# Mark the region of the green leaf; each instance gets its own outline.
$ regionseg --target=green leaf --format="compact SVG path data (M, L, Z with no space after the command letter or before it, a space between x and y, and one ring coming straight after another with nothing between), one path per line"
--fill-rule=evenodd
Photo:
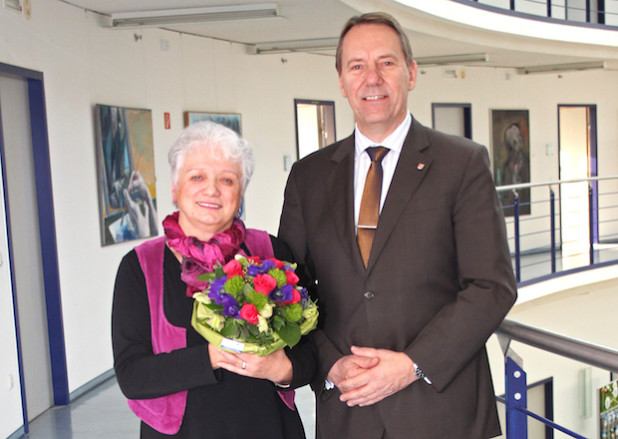
M208 273L204 273L197 276L196 277L198 280L206 282L212 282L215 278L215 273L210 272Z
M216 312L219 312L223 310L223 306L221 305L217 305L217 304L213 302L209 304L202 304L206 307Z
M216 278L220 278L226 276L225 272L223 270L223 266L219 264L215 266L215 269L214 274Z
M275 332L278 332L286 323L284 319L280 316L279 315L275 315L273 318L272 327Z
M222 330L220 332L221 335L225 337L234 337L238 334L239 330L239 329L238 325L234 319L227 319Z
M301 336L301 331L299 325L293 323L289 323L285 325L276 332L279 336L288 346L292 347L297 344L300 340Z

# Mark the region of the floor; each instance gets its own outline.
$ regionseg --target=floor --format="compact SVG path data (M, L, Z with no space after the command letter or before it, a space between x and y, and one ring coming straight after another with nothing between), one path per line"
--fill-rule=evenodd
M35 439L100 439L104 438L125 439L135 439L139 437L139 420L129 409L123 396L120 391L115 378L111 378L79 398L68 406L55 407L51 408L29 423L29 434L24 438ZM305 428L307 439L313 439L315 429L314 400L313 394L307 386L297 390L296 403Z

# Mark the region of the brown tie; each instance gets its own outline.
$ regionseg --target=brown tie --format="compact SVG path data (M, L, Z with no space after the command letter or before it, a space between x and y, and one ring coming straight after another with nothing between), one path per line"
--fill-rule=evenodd
M366 149L371 159L371 165L368 171L361 201L357 231L357 240L363 261L366 267L368 262L373 241L378 222L383 175L383 171L381 162L384 157L390 150L384 147L371 147Z

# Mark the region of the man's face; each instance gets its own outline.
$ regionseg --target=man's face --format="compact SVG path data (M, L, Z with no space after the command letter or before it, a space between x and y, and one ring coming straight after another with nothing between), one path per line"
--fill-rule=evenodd
M380 142L394 130L405 118L407 111L407 94L415 87L417 67L415 62L408 66L396 32L390 26L379 24L359 24L350 29L344 38L342 47L341 68L339 83L342 94L348 101L355 115L356 121L361 132L375 142Z

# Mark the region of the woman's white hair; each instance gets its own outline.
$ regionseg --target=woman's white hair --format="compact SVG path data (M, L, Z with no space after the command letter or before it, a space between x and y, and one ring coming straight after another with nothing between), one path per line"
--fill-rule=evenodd
M206 148L218 152L225 158L239 164L241 171L241 186L243 195L254 170L255 162L251 146L234 131L220 124L209 121L203 121L190 125L180 132L178 137L170 149L168 155L168 160L170 165L172 182L175 187L178 181L178 172L182 165L187 152L200 148Z

